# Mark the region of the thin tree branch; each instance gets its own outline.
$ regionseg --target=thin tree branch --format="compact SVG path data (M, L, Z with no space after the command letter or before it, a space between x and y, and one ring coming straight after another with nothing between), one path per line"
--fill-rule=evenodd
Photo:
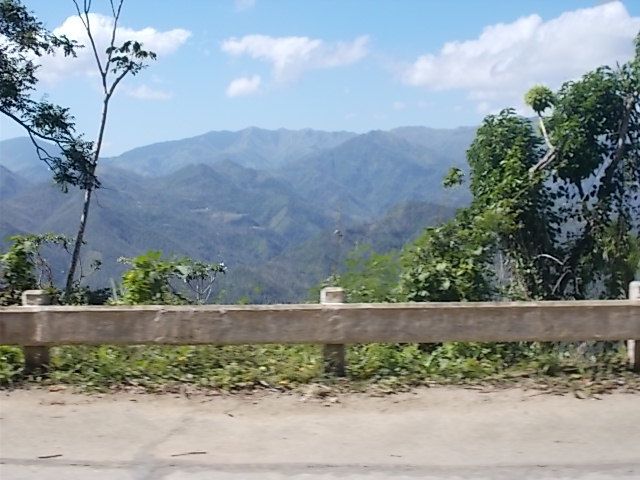
M537 258L546 258L550 259L554 261L560 265L564 265L564 262L561 261L555 257L549 254L544 253L542 254L537 255L533 258L539 259Z
M110 43L110 47L105 66L105 72L108 72L113 52L113 48L115 44L116 33L117 31L117 26L120 15L121 10L124 0L120 0L117 10L114 5L113 0L110 0L114 21Z
M107 95L107 102L110 97L111 97L115 90L115 89L120 82L131 70L129 67L126 69L115 79L110 88Z
M537 115L539 116L539 123L541 131L549 149L555 149L551 142L546 129L543 118L541 115Z
M545 154L541 160L537 164L533 166L529 169L529 174L533 174L545 168L556 160L557 156L557 150L552 146Z
M84 7L84 18L81 12L80 8L77 2L77 0L73 0L73 2L76 7L77 13L83 24L90 40L94 57L96 61L102 80L103 88L106 94L107 89L106 78L106 72L103 68L94 38L91 30L89 16L89 12L91 5L91 1L88 2L85 0Z
M8 111L2 109L1 112L6 115L17 123L25 129L30 137L32 142L37 149L43 151L50 158L55 158L44 149L38 145L34 137L56 144L61 150L64 150L64 144L59 140L55 138L51 137L45 135L40 133L24 121L15 115ZM41 160L46 161L42 157ZM50 167L52 166L48 164Z
M545 168L554 161L557 156L555 147L552 143L546 129L542 115L538 114L539 122L540 129L548 148L547 152L541 160L537 164L530 168L529 173L533 174L538 171Z
M552 290L552 294L555 294L558 290L562 284L565 278L572 271L570 270L565 270L564 272L559 278L554 286Z
M49 154L44 148L39 145L33 134L29 131L27 131L29 137L32 143L36 149L37 154L39 159L45 163L49 168L51 170L53 170L53 166L50 162L54 157ZM43 156L41 152L45 153Z

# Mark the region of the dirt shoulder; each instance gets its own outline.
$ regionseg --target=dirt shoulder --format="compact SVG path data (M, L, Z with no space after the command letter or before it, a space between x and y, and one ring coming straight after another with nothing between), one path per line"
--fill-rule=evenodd
M397 467L407 472L428 468L501 469L547 466L593 470L615 466L640 476L640 395L616 393L582 400L572 395L545 395L516 388L485 392L461 388L419 388L411 392L374 397L369 394L334 394L321 389L303 394L262 393L206 396L160 395L123 393L90 395L40 389L7 391L0 395L0 450L5 478L22 478L15 473L76 471L80 468L109 472L110 478L121 478L113 472L142 472L129 478L162 478L144 475L166 471L173 475L193 469L236 471L290 472L323 467L381 470Z

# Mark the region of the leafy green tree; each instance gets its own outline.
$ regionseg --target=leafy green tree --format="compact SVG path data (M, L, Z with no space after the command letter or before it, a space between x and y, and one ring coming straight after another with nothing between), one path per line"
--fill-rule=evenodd
M170 259L162 258L161 251L150 251L145 254L134 258L120 258L120 262L131 265L130 269L123 274L122 281L122 295L119 301L125 304L167 304L206 303L210 298L218 274L227 272L224 263L215 263L209 264L188 258Z
M635 58L615 69L602 67L586 74L579 80L565 83L554 96L552 106L546 116L540 115L542 124L548 132L546 150L538 162L531 170L534 175L539 172L554 185L556 195L554 208L558 213L559 226L564 238L558 245L559 272L555 287L557 293L563 297L585 298L589 296L619 297L633 276L615 274L606 266L628 261L629 251L609 248L613 236L623 243L637 233L640 226L640 203L638 195L640 188L640 33L635 39Z
M552 91L548 87L541 85L536 85L529 90L525 95L525 103L531 107L541 119L544 111L549 108L554 104L555 97ZM541 123L541 127L544 133L544 123Z
M511 110L505 110L499 114L488 116L478 130L476 137L467 153L471 174L471 191L473 195L471 210L476 215L492 215L496 220L489 226L494 231L498 250L505 253L513 279L513 293L523 298L547 298L551 296L553 276L556 264L547 257L555 255L555 236L557 232L557 220L552 208L552 194L542 175L529 175L529 171L536 163L542 152L542 142L533 130L529 121L519 117Z
M39 66L36 62L37 58L59 52L66 56L74 56L78 45L64 36L56 36L47 31L41 23L17 0L0 0L0 36L3 40L0 44L0 112L23 127L31 140L39 158L47 164L53 175L54 180L66 191L69 185L78 186L82 188L95 187L99 185L90 164L89 159L93 146L91 142L86 142L76 133L74 119L69 113L68 109L43 100L35 101L33 95L38 84L37 73Z
M0 255L0 305L12 305L21 303L21 295L23 291L31 289L54 289L51 269L42 255L42 249L46 246L59 246L67 250L70 239L62 235L48 233L38 235L34 234L24 235L17 235L10 238L12 244L6 253Z
M491 261L494 249L494 235L489 227L484 224L490 220L481 216L473 217L471 210L461 210L454 219L438 227L429 228L411 245L405 249L402 258L402 271L400 279L400 289L402 297L409 301L481 301L490 299L494 296L493 277Z
M405 253L401 287L409 300L474 300L490 298L495 292L491 272L496 266L505 267L509 287L501 293L511 298L538 299L602 297L619 298L637 270L638 235L640 225L640 33L635 40L635 58L617 68L601 67L577 80L565 83L555 94L543 86L533 87L524 98L538 116L539 133L529 120L519 117L510 108L485 118L468 152L472 205L458 213L456 219L436 229L430 229ZM458 172L452 172L444 181L449 187L458 184L461 178Z
M118 259L121 262L131 265L130 269L123 274L122 281L122 288L123 292L120 301L125 304L135 305L140 304L176 304L185 303L185 299L171 288L170 280L175 272L175 265L171 261L162 259L162 253L158 251L150 251L133 259L125 258Z
M356 303L392 302L398 299L397 287L400 271L399 252L389 252L385 254L376 253L370 245L362 245L357 247L348 254L343 272L337 277L336 284L344 288L347 302Z
M198 304L204 304L208 303L214 290L217 278L220 273L224 274L227 270L226 266L222 263L208 263L188 258L182 258L176 263L175 270L175 275L189 295L191 295L192 301Z

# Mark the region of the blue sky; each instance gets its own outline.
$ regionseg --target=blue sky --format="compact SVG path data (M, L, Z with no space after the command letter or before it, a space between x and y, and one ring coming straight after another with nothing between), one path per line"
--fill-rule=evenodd
M525 111L520 99L531 84L544 83L554 87L598 65L627 60L632 52L632 38L640 29L640 1L606 2L590 0L543 1L313 0L208 0L172 1L129 0L124 3L119 39L139 38L158 53L158 60L136 78L127 78L113 100L107 128L105 154L112 155L144 144L196 135L211 130L236 130L248 127L366 131L408 125L447 127L477 124L487 114L509 105ZM82 52L74 62L59 57L43 60L41 94L72 109L79 128L91 139L96 133L101 97L89 52ZM86 43L78 26L71 0L25 0L26 5L50 28ZM109 31L108 1L94 0L96 37ZM21 135L21 130L2 117L0 139Z

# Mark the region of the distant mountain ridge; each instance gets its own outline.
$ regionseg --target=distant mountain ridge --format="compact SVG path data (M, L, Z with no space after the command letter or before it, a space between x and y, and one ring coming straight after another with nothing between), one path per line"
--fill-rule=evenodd
M441 157L444 151L448 152L448 157L462 158L475 133L476 127L460 127L453 129L440 129L418 126L407 126L385 131L378 130L360 134L346 131L327 132L313 129L291 130L286 129L270 130L252 127L237 131L212 131L193 137L150 144L132 149L114 157L104 157L101 162L106 165L133 171L144 176L162 176L194 163L212 164L222 160L228 160L246 167L267 170L274 170L324 150L333 148L355 137L385 134L392 137L401 138L413 145L422 147ZM31 141L28 137L17 137L0 141L0 164L15 173L25 176L23 172L38 170L47 173L47 167L38 159ZM56 152L55 147L51 146L52 153Z
M238 131L214 131L190 138L153 144L128 151L119 156L105 160L108 164L132 170L144 175L155 176L165 175L194 162L211 164L224 160L232 161L242 166L269 170L319 150L336 146L358 134L350 132L326 132L308 129L300 130L266 130L254 127Z
M370 243L379 249L398 248L426 227L450 217L469 198L467 190L451 191L442 188L442 177L451 166L466 168L464 153L476 131L471 128L440 130L421 127L406 127L365 133L246 129L238 132L212 132L192 138L140 147L113 158L103 158L98 173L104 187L97 190L89 221L83 266L100 259L104 268L87 279L94 285L107 285L110 278L118 278L123 267L115 262L119 256L135 256L149 249L162 249L166 254L185 255L211 261L225 261L231 270L223 282L226 302L244 297L261 302L301 300L309 287L325 278L336 261L332 233L338 227L345 232L344 252L357 243ZM35 155L29 139L14 139L0 142L0 239L14 233L50 231L73 234L79 218L81 192L73 190L63 195L50 179L49 171ZM56 273L59 277L68 260L61 255L53 259Z

